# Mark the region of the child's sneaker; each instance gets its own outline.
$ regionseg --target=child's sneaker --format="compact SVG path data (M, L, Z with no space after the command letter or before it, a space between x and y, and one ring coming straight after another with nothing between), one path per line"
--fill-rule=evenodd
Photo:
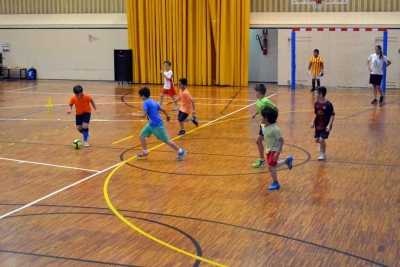
M251 165L255 168L258 168L263 165L266 165L266 161L264 160L260 160L260 159L255 163Z
M142 159L148 158L148 153L144 153L143 151L135 156L137 156L137 158Z
M382 97L381 95L379 101L380 104L383 103L384 99L383 95Z
M85 147L89 147L89 143L86 141L85 140L84 145Z
M179 136L180 135L184 135L185 134L185 130L180 130L177 135Z
M280 184L277 182L273 182L268 188L268 190L275 190L280 189Z
M319 161L326 160L326 154L321 152L320 156L318 158Z
M378 102L377 99L375 99L370 103L372 104L376 104Z
M173 111L177 111L178 110L178 106L176 106L171 110Z
M198 126L198 121L196 117L194 116L193 115L192 121L196 126L197 128Z
M292 156L288 156L286 159L286 163L290 171L292 169L293 165L292 166L293 157Z
M178 158L175 160L180 161L181 161L184 156L185 156L186 152L185 150L182 150L182 152L177 154L179 155Z

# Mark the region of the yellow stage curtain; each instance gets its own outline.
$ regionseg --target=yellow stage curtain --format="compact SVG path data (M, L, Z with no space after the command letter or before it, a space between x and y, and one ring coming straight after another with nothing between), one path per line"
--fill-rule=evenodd
M134 76L134 83L162 83L163 79L159 72L163 69L163 63L166 59L171 61L175 84L180 77L187 77L189 84L204 85L218 85L247 86L248 74L250 6L250 0L145 0L127 0L128 36L129 48L133 50Z

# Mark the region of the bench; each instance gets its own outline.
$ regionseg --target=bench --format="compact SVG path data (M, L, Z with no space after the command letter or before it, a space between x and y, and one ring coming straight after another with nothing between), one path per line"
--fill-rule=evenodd
M7 67L3 67L3 71L4 79L10 79L10 71L19 71L20 75L20 79L27 79L27 68L17 68L19 67L13 68ZM6 73L7 71L7 76L5 75ZM23 78L23 74L24 72L24 76Z

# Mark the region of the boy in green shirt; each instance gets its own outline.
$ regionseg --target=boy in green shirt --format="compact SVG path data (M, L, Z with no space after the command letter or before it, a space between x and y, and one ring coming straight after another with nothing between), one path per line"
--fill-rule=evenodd
M277 111L278 113L278 109L277 109L275 104L265 96L266 92L266 88L264 84L258 84L255 88L257 100L257 112L251 116L253 119L265 109L263 108L269 107ZM264 136L262 131L261 122L260 124L259 135L256 141L259 153L259 160L252 165L255 169L261 166L266 164L264 151L264 147L262 142L264 138Z

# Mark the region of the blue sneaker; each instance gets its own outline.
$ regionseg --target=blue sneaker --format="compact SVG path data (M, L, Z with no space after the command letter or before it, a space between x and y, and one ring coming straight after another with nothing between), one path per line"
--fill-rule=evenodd
M185 156L186 152L185 150L182 150L182 152L177 154L179 155L178 158L175 160L180 161L181 161L184 156Z
M292 169L293 165L292 166L293 157L292 156L288 156L286 159L286 163L290 171Z
M273 190L280 189L280 184L277 182L273 182L268 188L268 190Z

